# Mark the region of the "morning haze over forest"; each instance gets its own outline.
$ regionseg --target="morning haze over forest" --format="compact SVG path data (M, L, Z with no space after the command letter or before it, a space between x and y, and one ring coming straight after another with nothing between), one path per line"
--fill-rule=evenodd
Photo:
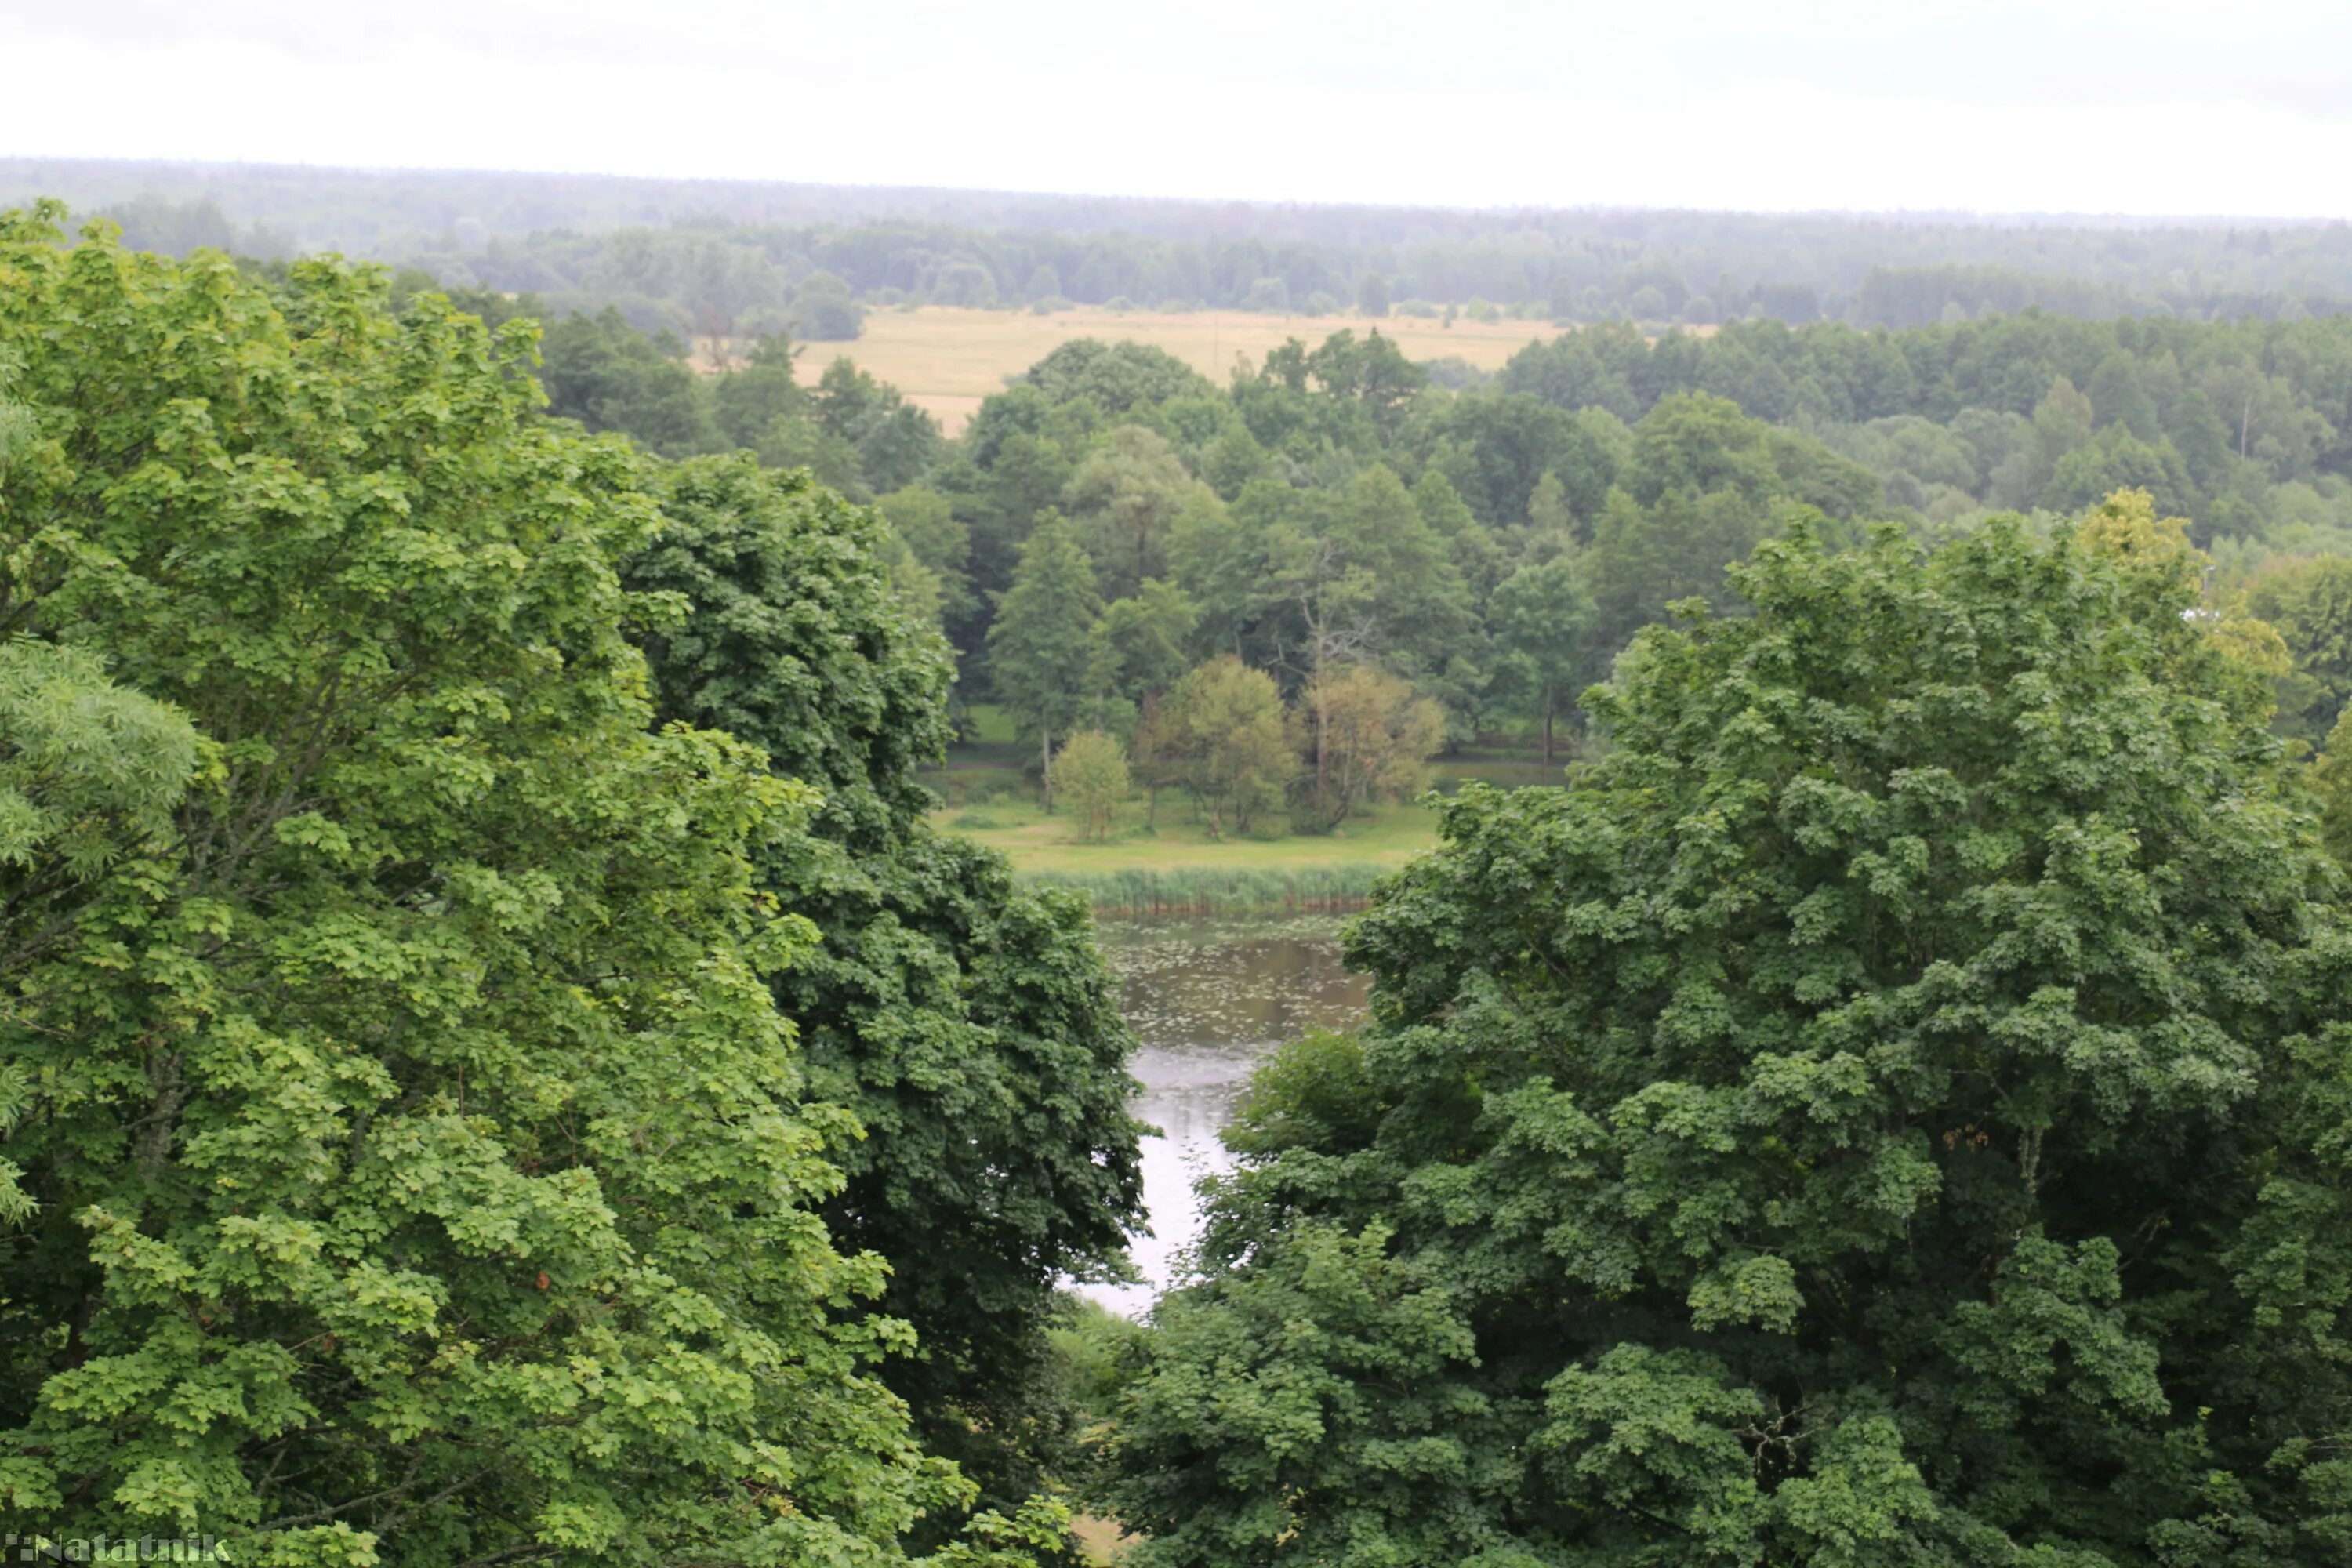
M0 1535L29 1557L350 1568L2352 1568L2352 27L2322 5L1523 6L844 7L419 0L407 7L0 4L12 85L0 102Z

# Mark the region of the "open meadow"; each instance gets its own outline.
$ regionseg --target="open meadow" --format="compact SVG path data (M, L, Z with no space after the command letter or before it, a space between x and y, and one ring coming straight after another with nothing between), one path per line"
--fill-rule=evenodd
M1130 801L1111 837L1101 842L1081 841L1077 821L1066 810L1047 814L1033 799L1005 800L936 813L935 824L1005 853L1020 871L1048 879L1064 874L1095 874L1135 868L1176 870L1286 868L1364 862L1392 869L1436 843L1436 816L1430 806L1410 803L1373 806L1333 833L1262 837L1228 832L1223 839L1210 836L1178 790L1162 790L1155 826L1145 826L1143 802Z
M863 335L851 342L809 342L798 360L799 375L812 384L835 359L846 357L940 419L948 435L957 434L982 400L1065 342L1083 338L1149 342L1168 351L1222 385L1239 354L1256 362L1291 337L1313 343L1343 328L1361 334L1378 328L1415 362L1456 355L1484 370L1497 370L1525 344L1557 335L1549 322L1524 319L1485 323L1459 318L1450 327L1430 318L1285 315L1232 310L1171 312L1082 307L1045 315L1015 310L928 306L912 310L874 309L866 314Z
M1436 844L1436 813L1425 805L1409 804L1378 805L1330 835L1213 837L1196 820L1179 791L1162 791L1156 826L1144 826L1142 803L1130 803L1112 837L1101 842L1082 842L1076 819L1066 811L1049 815L1025 795L934 813L933 824L1005 854L1021 879L1082 889L1104 912L1352 904L1368 897L1374 883Z
M1212 837L1180 788L1162 788L1154 812L1139 791L1118 812L1108 839L1082 840L1078 820L1066 811L1047 815L1038 803L1027 744L1015 740L1011 718L996 704L973 705L973 738L950 751L945 767L922 775L944 804L929 816L934 827L966 837L1004 854L1022 880L1083 888L1102 910L1318 905L1360 901L1377 880L1436 844L1437 811L1421 801L1375 805L1330 833ZM1430 789L1448 795L1473 779L1509 788L1556 781L1559 774L1523 753L1498 746L1432 762L1425 775ZM1286 828L1286 816L1269 826Z

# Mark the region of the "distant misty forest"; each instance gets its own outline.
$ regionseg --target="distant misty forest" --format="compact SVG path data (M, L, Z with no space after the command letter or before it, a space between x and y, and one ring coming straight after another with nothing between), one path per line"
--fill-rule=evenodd
M1462 209L1255 204L794 184L463 172L370 172L287 166L0 159L0 205L47 194L120 223L131 246L178 254L205 245L266 259L326 250L419 268L446 286L537 295L553 313L617 307L637 328L707 337L788 331L806 340L854 337L864 309L919 303L1047 310L1067 303L1155 310L1242 309L1302 315L1466 312L1580 323L1617 320L1696 326L1754 318L1901 328L2036 309L2076 318L2287 319L2337 313L2352 297L2352 229L2339 222L1957 215L1734 214L1654 210Z

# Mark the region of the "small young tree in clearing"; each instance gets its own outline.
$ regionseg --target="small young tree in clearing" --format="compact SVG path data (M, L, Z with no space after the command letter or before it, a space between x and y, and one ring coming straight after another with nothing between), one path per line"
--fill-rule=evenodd
M1235 830L1247 833L1261 813L1280 805L1299 764L1286 731L1281 697L1271 677L1228 656L1194 668L1177 682L1162 705L1154 731L1160 757L1206 815L1212 836L1222 837L1228 816Z
M1124 749L1115 736L1099 730L1088 730L1072 735L1055 755L1051 764L1051 787L1076 816L1082 839L1097 841L1106 838L1118 808L1129 797L1131 779Z
M1374 798L1401 798L1417 790L1423 779L1423 763L1444 745L1444 712L1437 703L1418 694L1408 682L1366 665L1328 668L1309 686L1303 700L1304 712L1322 737L1322 765L1313 783L1311 818L1318 831L1328 832Z

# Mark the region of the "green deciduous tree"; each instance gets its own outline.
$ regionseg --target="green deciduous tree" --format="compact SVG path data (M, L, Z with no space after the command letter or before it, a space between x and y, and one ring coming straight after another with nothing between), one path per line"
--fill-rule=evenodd
M1114 601L1105 607L1099 626L1102 638L1116 662L1117 694L1139 704L1160 693L1183 674L1188 665L1187 648L1200 620L1199 608L1183 590L1167 582L1145 581L1137 595Z
M0 804L11 819L0 883L0 1120L30 1213L0 1232L0 1513L20 1535L218 1534L240 1563L431 1568L484 1560L887 1562L921 1510L954 1508L963 1489L916 1449L902 1409L872 1373L904 1328L843 1311L883 1288L882 1260L834 1247L816 1209L839 1189L851 1118L804 1095L804 1066L767 982L813 952L814 930L754 895L752 861L802 839L815 797L725 734L651 724L645 662L624 631L640 615L614 568L657 524L635 454L537 418L527 324L493 337L428 294L394 318L379 275L302 261L267 294L218 258L175 265L94 240L63 247L49 208L0 217L0 392L31 424L0 476L0 638L10 638Z
M1839 519L1864 514L1878 487L1874 476L1801 437L1748 419L1725 399L1696 394L1664 398L1636 426L1623 489L1612 491L1596 523L1589 560L1598 612L1591 642L1592 673L1599 674L1634 630L1659 618L1667 605L1685 597L1703 596L1719 606L1730 602L1726 570L1809 506Z
M1571 691L1584 656L1585 638L1597 612L1580 563L1571 555L1564 554L1522 566L1497 585L1489 609L1502 683L1530 702L1542 725L1544 766L1553 764L1555 717Z
M631 585L688 601L691 613L647 637L663 716L730 730L767 751L772 766L823 791L814 833L756 858L757 889L822 932L818 944L772 984L779 1005L798 1022L811 1082L863 1124L866 1138L839 1154L847 1183L822 1211L840 1243L889 1258L892 1271L878 1310L916 1329L917 1354L887 1363L882 1374L909 1403L927 1448L957 1458L991 1503L1009 1510L1042 1483L1068 1417L1041 1364L1059 1281L1112 1268L1139 1205L1136 1125L1127 1113L1129 1032L1118 1017L1082 903L1063 894L1016 892L1002 858L930 831L921 817L931 800L915 771L944 746L948 658L936 634L898 615L880 558L881 521L798 475L770 475L737 459L704 459L666 471L658 489L668 527L626 564Z
M2352 710L2346 711L2327 736L2326 747L2313 762L2307 778L2320 820L2323 845L2338 864L2352 871Z
M2278 724L2281 732L2315 744L2330 734L2352 693L2352 561L2338 556L2280 561L2256 575L2247 590L2247 608L2279 631L2294 666L2280 682Z
M845 281L832 273L812 273L798 287L792 304L792 317L798 335L814 342L836 342L853 340L862 334L864 309L852 296Z
M1423 781L1423 765L1444 742L1444 710L1405 681L1369 666L1356 665L1322 669L1301 694L1299 723L1311 733L1316 766L1307 810L1316 829L1328 833L1374 799L1402 800L1418 792Z
M1328 593L1341 601L1360 590L1360 611L1367 646L1394 658L1415 673L1441 670L1475 625L1466 586L1442 537L1423 521L1412 495L1386 466L1375 466L1361 472L1336 497L1321 522L1319 544L1328 545L1332 579ZM1318 670L1328 656L1318 649L1306 668ZM1308 619L1322 619L1322 611L1310 604Z
M713 417L727 444L741 449L758 449L778 421L804 417L808 405L808 393L800 385L793 365L799 350L785 337L771 335L759 338L741 364L709 382Z
M1418 393L1430 383L1427 370L1406 358L1392 339L1373 328L1360 341L1349 329L1335 332L1304 358L1303 365L1326 397L1360 409L1374 430L1390 437L1397 432Z
M1072 454L1096 423L1087 404L1058 406L1035 386L1023 384L987 400L968 426L955 458L937 479L940 489L958 497L958 514L967 516L972 534L972 578L982 593L994 595L1009 587L1021 546L1044 512L1055 508L1075 466Z
M1450 455L1436 455L1434 463L1486 526L1500 531L1517 528L1528 521L1529 502L1544 477L1549 473L1561 487L1560 497L1572 514L1587 522L1599 510L1609 487L1620 478L1615 455L1601 440L1591 424L1526 393L1461 397L1442 416L1442 430L1452 444Z
M923 486L913 485L881 495L874 503L888 522L893 542L888 551L895 576L908 576L908 565L918 566L936 586L938 616L944 624L961 630L978 606L966 567L970 558L970 531L945 497Z
M2149 395L2138 361L2127 352L2116 349L2101 360L2084 389L2093 406L2095 424L2100 427L2117 423L2140 441L2153 443L2161 434L2157 407Z
M171 842L173 819L202 761L217 765L184 713L108 680L101 658L87 649L26 638L0 644L0 906L37 918L0 925L10 940L0 958L0 974L26 968L69 942L85 889L137 855L160 856ZM14 1053L0 1055L0 1142L35 1106L35 1067ZM0 1156L0 1225L16 1226L33 1216L39 1206L20 1184L25 1173L14 1161ZM4 405L28 443L37 428L26 409Z
M2046 476L2065 454L2089 440L2097 424L2095 411L2090 398L2077 389L2072 381L2062 375L2054 379L2045 395L2035 405L2032 416L2037 438L2041 474Z
M2210 495L2221 489L2227 479L2232 451L2229 436L2207 395L2200 388L2189 387L2175 401L2165 430L2182 458L2190 478L2200 492Z
M674 338L654 339L632 328L616 309L608 308L597 316L572 314L548 323L541 348L542 378L552 414L576 419L592 431L619 431L667 457L713 451L730 435L714 423L704 388L686 362L683 347Z
M1088 338L1074 340L1056 348L1025 374L1023 380L1055 403L1087 402L1101 415L1120 416L1140 406L1177 397L1213 395L1217 386L1166 350L1151 344L1129 341L1108 342Z
M196 768L200 749L197 734L183 713L109 680L102 658L90 650L28 639L0 644L0 865L9 868L11 900L29 902L68 884L88 882L133 847L164 837Z
M1234 831L1245 834L1280 803L1299 765L1286 731L1281 696L1272 678L1229 655L1195 668L1178 681L1160 706L1151 739L1156 763L1185 788L1206 816L1212 836L1222 837L1229 820Z
M1562 790L1467 790L1445 813L1444 848L1405 871L1353 931L1349 956L1374 976L1373 1022L1360 1037L1310 1040L1261 1073L1229 1138L1244 1165L1214 1189L1202 1279L1165 1304L1112 1443L1115 1501L1148 1563L1379 1563L1688 1564L2344 1563L2352 1510L2339 1460L2352 1426L2343 1315L2352 1305L2352 1195L2341 1166L2352 1044L2339 889L2263 731L2267 680L2199 605L2198 560L2171 530L2125 507L2050 541L2001 519L1925 558L1893 529L1843 554L1801 531L1735 574L1752 615L1643 633L1595 708L1616 749Z
M2160 438L2152 446L2137 438L2119 423L2103 428L2088 441L2060 457L2041 499L2043 508L2072 513L2121 489L2150 491L2167 510L2191 510L2196 498L2185 464L2168 440Z
M865 492L885 492L908 486L920 479L940 455L941 438L938 425L925 410L907 402L898 389L883 383L845 358L836 358L823 374L808 397L812 420L825 433L845 443L856 454Z
M1146 580L1168 576L1169 536L1177 516L1204 486L1190 477L1164 437L1140 426L1121 425L1108 433L1101 445L1080 461L1061 498L1066 513L1086 528L1102 595L1112 600L1134 595Z
M1024 545L1011 587L998 598L997 615L988 635L990 683L1028 733L1037 737L1047 807L1051 809L1050 762L1053 734L1069 729L1087 697L1095 629L1101 606L1092 566L1075 524L1050 513Z
M1053 758L1054 789L1078 819L1081 837L1096 841L1107 837L1118 807L1125 802L1132 788L1125 749L1117 737L1101 731L1082 731L1067 739Z

